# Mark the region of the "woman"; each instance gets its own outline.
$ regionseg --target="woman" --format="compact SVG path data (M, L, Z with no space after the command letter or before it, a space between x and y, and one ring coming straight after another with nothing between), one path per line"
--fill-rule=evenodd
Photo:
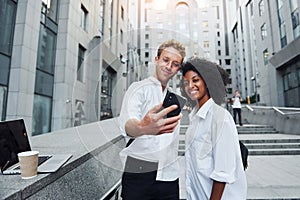
M189 100L194 101L195 105L189 116L190 120L190 124L186 134L186 148L185 152L186 166L186 183L187 199L193 200L197 200L212 199L210 200L220 199L241 200L246 199L247 189L247 183L245 173L243 167L240 150L238 136L235 124L230 114L227 110L220 106L224 101L225 97L225 78L221 76L223 70L217 64L195 57L188 60L184 65L182 69L183 75L183 93L187 96Z

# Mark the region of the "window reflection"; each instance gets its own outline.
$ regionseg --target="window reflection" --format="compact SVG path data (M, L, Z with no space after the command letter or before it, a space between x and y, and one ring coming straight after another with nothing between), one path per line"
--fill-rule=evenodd
M107 67L103 73L101 81L101 109L100 120L111 118L113 117L112 114L112 95L113 79L115 72L109 67Z
M58 17L57 15L58 11L58 1L60 0L42 0L42 14L46 15L48 17L54 21L56 22Z

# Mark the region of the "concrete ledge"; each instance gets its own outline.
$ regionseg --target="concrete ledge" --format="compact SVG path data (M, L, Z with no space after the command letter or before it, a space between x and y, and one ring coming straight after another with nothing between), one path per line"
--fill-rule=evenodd
M254 110L252 111L251 111L246 108L242 108L242 118L244 122L252 124L269 125L273 126L275 129L281 133L288 134L299 134L300 136L300 122L299 124L300 118L300 114L292 115L284 115L272 109L256 108L253 105Z
M73 155L71 159L59 170L55 173L49 174L38 174L38 176L32 179L26 180L21 179L20 175L0 175L0 199L60 199L64 198L71 199L100 199L114 184L120 180L122 172L122 167L119 155L120 150L125 146L125 142L119 131L115 118L76 127L57 131L43 135L35 136L29 139L33 150L37 150L42 154L55 154L64 153Z

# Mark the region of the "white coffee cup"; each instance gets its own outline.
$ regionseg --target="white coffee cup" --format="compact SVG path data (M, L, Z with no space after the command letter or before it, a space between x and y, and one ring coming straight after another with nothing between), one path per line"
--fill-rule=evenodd
M27 151L25 152L18 153L19 162L20 166L21 174L22 179L29 179L34 177L37 176L38 158L39 151Z

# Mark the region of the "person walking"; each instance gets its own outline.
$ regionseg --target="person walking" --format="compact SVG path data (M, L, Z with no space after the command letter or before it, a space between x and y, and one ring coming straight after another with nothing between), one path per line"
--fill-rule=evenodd
M131 84L124 97L119 118L120 129L127 142L127 147L120 152L121 159L124 165L124 170L121 183L122 188L121 197L125 200L148 200L152 199L159 200L179 200L179 181L180 173L178 157L179 129L179 123L182 115L166 118L167 113L177 108L176 104L162 110L162 102L167 93L169 80L180 70L185 56L185 47L179 42L175 40L168 40L161 44L157 50L157 54L154 60L155 64L155 74L144 80Z
M196 57L192 57L183 65L182 70L184 76L182 85L183 95L193 102L195 106L189 115L190 123L186 132L185 166L186 176L186 184L187 200L221 200L245 200L247 193L247 184L246 177L242 161L237 130L233 119L230 113L220 105L224 102L225 90L224 80L219 71L220 66L212 62Z
M236 89L234 92L234 97L232 98L233 104L232 103L233 113L233 117L235 124L237 124L236 117L238 114L239 124L241 126L243 126L242 122L241 105L242 97L241 99L240 94L238 90Z

